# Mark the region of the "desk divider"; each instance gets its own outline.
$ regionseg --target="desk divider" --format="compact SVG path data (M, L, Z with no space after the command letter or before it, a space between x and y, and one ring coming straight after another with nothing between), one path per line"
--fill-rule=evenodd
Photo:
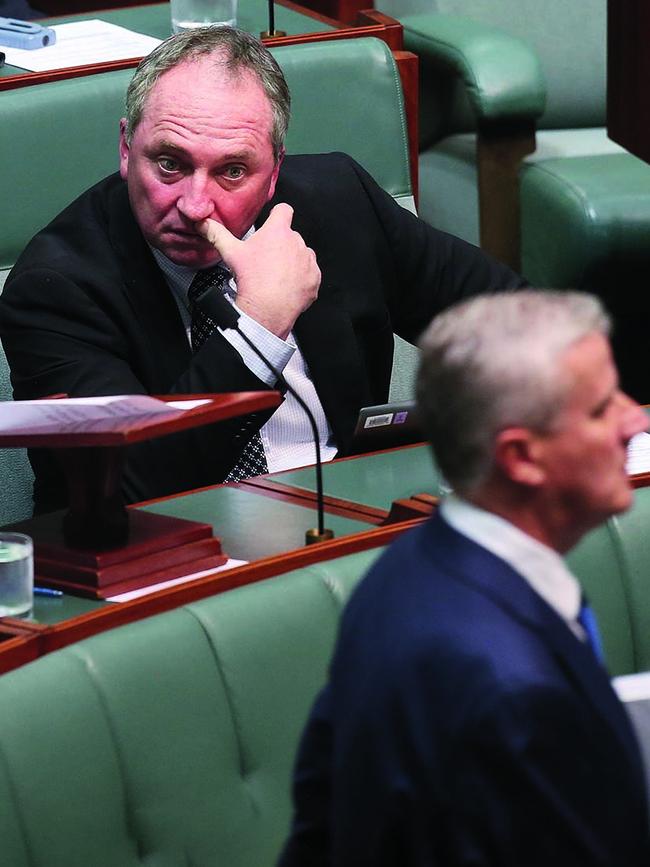
M263 580L297 569L389 544L403 532L418 524L419 519L372 530L351 536L316 544L276 556L266 558L233 569L202 577L186 583L157 591L148 596L123 603L106 605L72 619L51 625L33 624L14 618L3 618L1 627L8 633L14 632L16 637L0 642L0 672L7 671L25 662L101 632L169 610L209 596Z

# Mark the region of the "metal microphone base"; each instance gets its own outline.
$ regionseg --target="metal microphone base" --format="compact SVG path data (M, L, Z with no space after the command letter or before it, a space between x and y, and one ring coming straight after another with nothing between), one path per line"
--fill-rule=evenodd
M305 544L307 545L330 540L334 538L334 532L330 529L325 528L321 534L316 528L307 529L305 536Z
M259 34L261 39L265 39L277 37L283 37L287 35L285 31L275 29L273 32L267 31L263 31Z

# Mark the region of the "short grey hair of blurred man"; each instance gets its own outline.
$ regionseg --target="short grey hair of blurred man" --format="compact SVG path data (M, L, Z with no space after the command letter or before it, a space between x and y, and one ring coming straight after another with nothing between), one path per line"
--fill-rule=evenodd
M527 518L522 512L541 510L535 523L547 524L544 542L562 552L569 550L584 532L630 505L631 489L624 471L625 445L631 435L646 428L647 420L637 405L621 392L609 347L610 320L597 298L579 292L528 291L515 294L481 298L458 306L437 317L421 340L422 358L416 389L421 421L443 475L458 494L493 511L507 511L515 524ZM550 446L552 458L562 431L575 450L576 465L568 478L554 478L560 488L548 491L547 479L532 471L531 462L541 446ZM594 390L582 385L594 426L604 429L605 441L596 445L613 450L593 455L593 466L587 466L594 445L592 434L583 449L578 448L582 431L571 427L578 420L568 410L579 377L591 375ZM586 500L565 500L565 487L574 483L595 486L602 482L605 487ZM587 345L590 360L599 360L599 369L575 369L571 359ZM573 478L579 464L583 468L578 479ZM554 545L556 533L567 534ZM563 519L567 526L554 526Z
M344 613L327 685L316 701L301 743L294 781L296 813L281 867L326 863L330 867L564 867L630 867L649 863L648 818L642 761L630 721L610 685L593 614L562 557L586 531L632 504L632 491L625 467L627 443L648 424L642 409L620 391L608 340L609 320L596 299L576 292L524 292L477 297L440 314L420 341L423 350L417 388L420 410L438 465L456 492L444 498L437 514L390 545L356 589Z

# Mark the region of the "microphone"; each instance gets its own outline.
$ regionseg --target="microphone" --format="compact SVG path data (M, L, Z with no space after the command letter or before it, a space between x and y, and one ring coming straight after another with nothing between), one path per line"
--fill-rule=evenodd
M313 528L306 531L306 545L334 538L333 530L324 528L324 510L321 453L317 426L312 412L304 400L289 384L280 372L275 367L241 330L238 325L240 314L221 291L215 291L214 287L209 287L195 299L195 303L223 330L234 329L244 341L256 354L273 374L282 388L290 393L304 411L310 424L315 445L318 529Z

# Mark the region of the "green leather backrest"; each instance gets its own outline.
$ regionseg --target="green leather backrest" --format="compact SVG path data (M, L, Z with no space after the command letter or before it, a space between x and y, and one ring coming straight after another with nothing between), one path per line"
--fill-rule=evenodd
M621 561L614 524L610 521L585 537L567 557L569 566L580 582L596 614L610 673L614 676L631 673L637 670L636 663L637 656L633 640L630 614L628 604L627 582L624 565Z
M2 134L0 138L0 162L7 167L0 180L0 198L5 208L0 244L0 269L11 266L28 240L80 192L118 168L118 121L123 113L124 94L133 70L123 70L6 91L0 95ZM286 73L293 97L293 116L287 143L289 153L345 151L360 161L392 195L410 195L407 137L400 80L392 55L384 42L370 38L297 45L272 50Z
M610 674L617 675L650 670L650 537L647 530L650 525L650 486L636 490L634 505L627 514L612 519L583 539L567 558L570 566L581 582L596 612L605 648Z
M539 128L563 128L601 126L605 123L606 99L606 0L490 0L384 0L379 6L383 11L398 18L419 13L435 13L465 17L502 30L527 42L535 49L541 61L548 87L547 109L539 123Z
M0 678L0 831L2 863L16 867L215 867L271 867L286 836L291 813L290 779L299 737L315 695L324 682L341 609L354 585L380 552L376 549L325 563L235 590L95 637L52 654Z
M626 602L630 613L630 622L631 636L634 649L634 671L650 671L650 535L648 531L650 524L650 488L637 489L634 507L627 513L611 521L616 550L621 562L625 581Z

